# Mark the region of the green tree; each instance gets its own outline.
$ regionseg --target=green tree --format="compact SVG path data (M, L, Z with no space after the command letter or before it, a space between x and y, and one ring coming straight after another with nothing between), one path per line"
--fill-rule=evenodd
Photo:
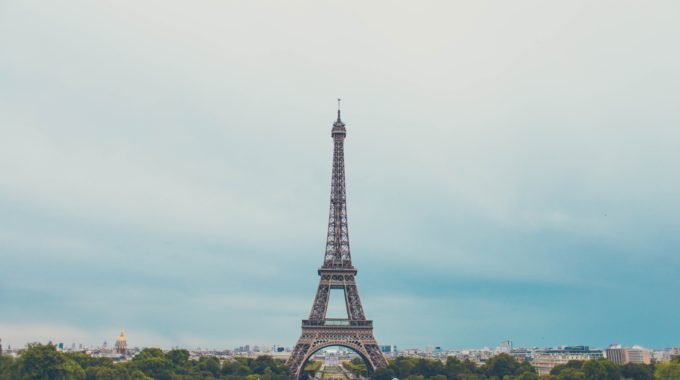
M126 369L122 366L110 367L91 366L86 369L86 380L127 380L130 378Z
M523 372L514 378L517 380L539 380L539 377L537 373L533 371L526 371L528 372Z
M446 361L445 366L447 378L451 379L455 379L461 374L465 372L465 369L462 362L458 359L454 357L449 356Z
M652 380L654 379L652 366L643 364L631 363L627 363L621 367L621 373L622 377L626 379L637 380Z
M359 376L366 377L368 372L367 367L361 358L356 358L351 361L341 363L344 368L352 373L356 376L359 377Z
M385 367L381 367L376 370L371 377L372 380L392 380L395 376L395 374L393 370Z
M276 364L273 358L270 356L260 355L256 359L252 361L251 366L252 372L258 374L263 374L266 368L275 368Z
M17 370L16 374L18 379L35 380L85 380L85 372L79 364L73 360L64 356L56 350L56 346L49 344L45 345L39 344L29 344L27 348L20 356L17 361Z
M554 374L553 377L557 380L585 380L585 374L579 369L568 367L564 367L563 369L559 370L556 376Z
M566 369L573 369L578 371L581 372L582 364L583 366L583 361L573 360L571 360L565 364L556 365L550 372L550 376L551 375L555 378L563 371Z
M658 363L655 370L654 375L654 380L680 380L680 362L674 361L669 361L671 362Z
M165 357L172 362L173 366L179 368L186 369L189 359L190 355L188 351L184 349L173 349L165 353Z
M137 361L144 360L148 358L152 358L155 357L159 358L163 358L166 356L165 355L161 349L157 348L145 348L133 358L133 361Z
M221 370L219 359L213 356L203 356L198 361L197 365L200 371L210 373L214 377L219 378Z
M83 353L77 352L68 352L60 354L66 358L72 360L77 363L85 370L90 367L107 367L111 368L115 365L111 358L98 357L94 357Z
M462 363L465 373L473 374L478 372L479 370L476 363L468 359L465 359Z
M484 366L484 371L488 377L495 377L502 380L506 376L513 376L523 372L534 372L530 367L528 369L517 361L515 358L507 354L500 354L489 359Z
M156 380L170 380L174 374L174 365L172 361L166 357L160 349L156 348L146 348L133 358L130 363L131 367L140 371L145 375Z
M313 377L319 370L322 364L320 361L313 361L313 360L306 363L306 364L303 368L302 375L303 373L303 378L309 377Z
M407 378L409 376L414 372L417 360L414 358L399 357L392 361L388 364L388 368L392 369L392 370L398 378L403 379Z
M11 380L16 378L15 371L15 361L13 357L8 355L0 355L0 380Z
M130 380L154 380L154 379L150 377L145 375L142 371L135 369L130 374Z
M437 375L445 375L446 371L444 366L442 362L438 360L419 359L415 366L414 370L418 375L422 375L426 378L431 378Z
M165 358L153 357L143 359L135 362L135 367L141 371L146 375L155 379L156 380L171 380L172 376L174 373L172 362Z
M485 380L486 376L482 374L469 372L470 373L464 373L458 376L457 380Z
M582 369L586 380L620 380L621 376L621 371L618 365L606 359L600 359L596 360L590 360L583 362Z

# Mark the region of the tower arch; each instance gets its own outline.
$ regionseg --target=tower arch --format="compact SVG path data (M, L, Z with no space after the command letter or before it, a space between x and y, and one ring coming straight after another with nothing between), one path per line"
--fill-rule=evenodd
M322 344L310 349L309 352L303 360L302 362L300 374L297 379L299 380L303 380L304 367L315 354L322 350L326 348L339 346L340 347L348 348L358 355L365 364L366 364L369 376L374 370L367 353L361 346L350 343L345 342L341 343L333 343L331 342Z

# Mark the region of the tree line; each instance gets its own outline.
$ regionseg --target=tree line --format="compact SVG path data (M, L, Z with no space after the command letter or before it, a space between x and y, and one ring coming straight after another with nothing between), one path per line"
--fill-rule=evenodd
M0 355L0 380L227 380L292 380L283 361L267 356L260 356L256 358L238 358L222 361L213 356L204 356L196 360L190 360L188 350L176 349L165 352L157 348L146 348L129 361L116 363L111 358L97 358L81 353L59 352L54 345L31 344L17 358L7 355ZM554 367L550 374L540 377L528 362L519 361L507 354L501 354L487 360L481 367L468 360L462 361L450 356L445 361L403 357L389 361L388 366L369 374L364 363L359 359L343 363L344 368L358 376L368 377L372 380L390 380L394 378L409 380L680 380L680 358L664 363L617 365L605 359L585 361L574 361ZM313 375L320 367L321 362L310 362L305 368L304 375Z
M187 350L175 349L165 352L157 348L146 348L129 361L116 363L110 358L97 358L81 353L58 351L55 345L31 344L16 359L7 355L0 356L0 380L195 380L214 380L218 379L235 380L290 380L288 369L283 361L274 359L270 356L260 356L256 358L237 358L223 363L215 356L204 356L192 361Z
M395 378L407 380L540 380L680 380L680 358L675 358L670 362L663 363L618 365L605 359L582 361L571 361L566 364L554 367L549 375L539 376L534 368L527 362L518 360L507 354L501 354L488 359L485 364L478 366L473 362L468 360L461 361L454 357L449 357L444 361L402 357L389 362L387 367L378 369L371 375L372 380L391 380Z

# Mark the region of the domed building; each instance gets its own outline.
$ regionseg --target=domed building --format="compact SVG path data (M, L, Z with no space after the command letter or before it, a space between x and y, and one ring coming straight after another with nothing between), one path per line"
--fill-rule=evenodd
M127 353L127 344L125 334L123 330L121 330L120 334L115 343L115 352L119 354L124 355Z

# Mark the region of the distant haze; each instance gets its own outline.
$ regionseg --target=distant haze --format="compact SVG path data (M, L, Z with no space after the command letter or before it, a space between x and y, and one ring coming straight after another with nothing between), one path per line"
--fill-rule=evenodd
M125 329L129 346L230 347L247 344L294 345L314 297L325 245L332 149L330 134L338 97L343 98L343 120L347 123L346 160L350 239L361 297L379 343L410 347L493 347L506 338L525 346L636 344L651 347L679 345L680 211L680 3L673 1L369 1L23 1L0 2L0 339L16 347L30 341L100 344Z

